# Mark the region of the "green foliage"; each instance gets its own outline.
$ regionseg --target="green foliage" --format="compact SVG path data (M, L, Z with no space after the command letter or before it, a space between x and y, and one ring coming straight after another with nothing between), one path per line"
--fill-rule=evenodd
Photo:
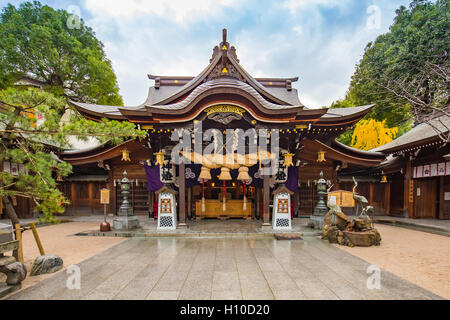
M74 100L78 101L110 105L124 105L119 93L116 78L110 62L106 57L102 43L96 37L91 28L87 27L80 18L80 28L68 28L67 24L70 14L64 10L55 10L36 1L22 3L19 8L9 4L4 8L0 16L0 88L5 88L11 85L22 76L27 76L43 82L46 86L45 90L60 96L64 95Z
M32 198L35 202L37 211L41 212L40 219L47 222L55 221L54 214L64 212L64 205L69 203L57 187L56 176L65 177L71 173L72 169L70 164L60 161L55 154L62 147L69 146L68 137L73 136L84 139L88 136L97 137L101 142L110 141L114 144L119 144L130 138L142 138L146 135L145 131L136 130L133 124L126 122L109 121L105 119L101 122L87 120L75 112L65 121L63 117L64 111L67 107L65 100L51 93L31 88L23 90L11 87L0 92L0 106L3 110L0 114L0 131L1 135L0 154L0 162L7 161L22 165L25 170L20 172L17 177L5 172L0 172L0 197L9 196L20 196ZM39 122L36 119L39 114L44 120Z
M388 33L378 36L376 40L367 45L363 57L357 66L345 99L333 103L332 107L344 107L374 104L376 105L365 118L380 121L386 120L386 127L399 127L398 137L409 130L413 121L420 122L425 121L427 116L437 116L449 106L448 81L449 62L450 16L450 2L443 0L433 2L422 0L416 0L411 3L409 10L403 6L397 10L395 20ZM350 144L353 132L343 134L339 139L342 143Z

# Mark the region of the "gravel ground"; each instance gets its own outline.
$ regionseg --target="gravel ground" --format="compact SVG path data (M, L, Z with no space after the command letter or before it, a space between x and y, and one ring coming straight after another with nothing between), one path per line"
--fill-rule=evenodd
M380 232L382 239L381 245L377 247L358 247L350 248L337 245L339 248L395 274L396 275L430 291L446 299L450 299L450 237L442 236L398 227L376 224L376 227Z
M62 224L41 227L37 229L44 249L46 254L58 254L63 260L65 269L71 265L79 263L127 239L120 238L86 237L72 236L77 232L99 228L99 222L71 222ZM47 278L53 275L29 276L34 259L40 255L31 230L23 232L23 247L24 259L28 274L26 278L22 283L22 289L26 288ZM0 273L0 282L4 282L7 277Z

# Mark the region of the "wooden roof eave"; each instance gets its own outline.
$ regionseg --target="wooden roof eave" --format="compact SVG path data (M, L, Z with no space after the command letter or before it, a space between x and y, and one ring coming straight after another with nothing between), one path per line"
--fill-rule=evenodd
M185 107L181 109L167 109L162 107L158 108L157 106L148 106L149 112L153 117L156 122L170 122L174 120L183 117L184 121L189 121L197 116L204 110L212 105L211 103L203 105L194 112L188 117L184 117L188 114L204 99L211 96L223 94L224 95L234 94L245 98L253 105L251 106L244 105L238 101L226 100L231 104L244 108L257 119L263 121L263 122L268 120L264 117L267 116L269 120L271 116L275 116L286 115L286 122L290 122L295 120L296 116L302 114L303 106L283 109L270 109L266 108L251 94L237 87L215 87L199 94ZM224 102L223 98L220 98L215 104ZM318 116L314 121L318 120L318 119L322 113L318 111ZM147 115L142 111L140 111L140 116ZM160 120L165 117L168 118L165 120ZM310 114L314 115L314 113L306 112Z
M326 151L326 157L330 157L332 159L363 166L368 167L379 165L383 159L375 159L367 157L359 157L342 152L344 151L337 150L317 140L310 140L306 139L302 141L304 147L317 152L320 151ZM297 151L301 153L301 150Z
M115 120L126 120L126 117L122 115L115 115L96 112L92 110L84 108L81 106L71 101L67 102L72 106L79 112L84 115L88 118L94 120L100 120L104 118Z
M438 142L441 140L438 135L427 139L422 140L407 144L394 147L378 151L387 155L391 154L395 154L419 149L424 147L428 144Z
M315 124L318 126L324 126L345 125L352 125L358 122L359 121L371 111L374 105L371 105L371 107L361 111L344 116L336 117L328 117L330 118L323 117ZM325 109L328 110L324 113L331 109Z
M109 148L105 150L102 150L97 153L92 153L92 150L86 150L87 155L83 155L83 153L77 153L75 157L74 157L69 154L64 155L64 153L60 155L61 159L73 165L80 165L89 164L112 159L121 156L121 152L124 148L131 152L142 148L142 143L134 140L128 140L120 145Z

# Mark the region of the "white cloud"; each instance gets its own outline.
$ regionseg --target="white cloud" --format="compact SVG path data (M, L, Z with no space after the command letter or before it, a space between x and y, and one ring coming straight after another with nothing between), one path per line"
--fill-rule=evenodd
M242 65L254 77L290 77L299 76L299 81L293 85L299 90L300 99L307 107L321 107L344 97L355 67L362 55L365 45L387 30L398 4L393 4L388 0L377 2L383 12L381 29L367 30L364 17L369 15L359 6L345 4L350 0L313 0L290 0L269 6L254 7L261 2L247 2L238 6L236 0L202 1L194 6L190 2L180 0L145 3L140 0L123 1L84 0L85 4L81 11L82 15L88 12L87 24L92 27L101 41L117 75L120 89L126 105L138 105L145 101L151 81L146 78L148 73L160 75L184 75L195 76L207 66L214 46L221 42L221 29L228 26L230 43L235 46ZM334 13L332 24L320 9L325 6L333 7L333 11L327 10L327 14ZM354 18L354 7L359 8L355 15L360 14L361 19ZM350 16L348 12L353 13L352 20L338 20Z
M232 7L236 2L236 0L197 0L193 2L185 0L159 0L150 2L147 0L84 0L84 7L96 16L106 16L115 19L132 19L138 17L152 14L175 22L181 24L203 17L216 14L224 7Z
M293 27L293 31L297 33L298 35L302 35L303 31L303 30L302 26L298 25Z
M287 1L283 2L283 6L289 9L291 13L294 13L299 9L309 6L317 6L319 5L328 7L332 7L345 4L348 1L344 0L285 0Z

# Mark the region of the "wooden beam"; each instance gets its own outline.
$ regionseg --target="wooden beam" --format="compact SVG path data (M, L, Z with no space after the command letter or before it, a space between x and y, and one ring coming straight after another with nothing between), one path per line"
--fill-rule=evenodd
M16 240L19 241L19 246L17 250L17 260L20 262L24 263L23 250L22 231L21 225L19 224L15 224L15 232Z
M179 166L179 226L182 227L186 226L186 205L185 207L186 201L185 201L186 196L185 177L185 163L182 161Z
M444 219L445 211L444 213L445 199L445 188L444 181L445 177L443 176L442 175L439 179L439 219Z
M269 206L270 204L270 194L269 175L264 175L263 182L264 187L263 188L263 226L270 226L270 216L269 218L270 210Z
M384 207L385 213L388 215L390 215L390 191L391 183L386 183L385 186Z
M416 193L414 185L414 181L412 179L412 170L411 161L409 158L409 154L407 154L406 156L405 154L406 162L406 171L404 177L404 195L403 210L405 217L413 218L414 216L414 194ZM411 196L411 192L413 193Z
M372 182L370 182L369 185L369 205L372 205L373 207L373 201L374 191L374 187Z
M188 191L188 197L187 195L188 205L188 217L191 218L192 216L192 187L189 187L187 191Z

